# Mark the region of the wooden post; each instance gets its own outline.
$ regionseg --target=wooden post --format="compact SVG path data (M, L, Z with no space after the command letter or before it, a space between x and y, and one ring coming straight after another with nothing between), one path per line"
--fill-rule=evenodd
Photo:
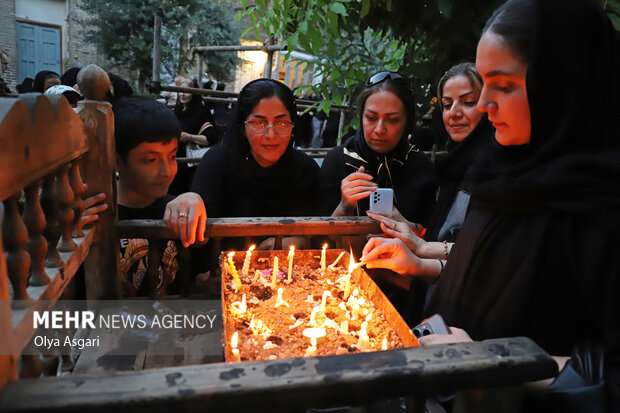
M272 65L273 55L273 50L268 50L267 53L267 59L265 64L263 78L271 78Z
M153 74L152 78L154 82L160 82L160 66L161 58L160 54L161 34L162 20L161 16L157 15L154 18L154 31L153 54Z
M112 108L110 104L101 100L109 86L109 79L104 71L96 65L89 65L81 70L78 76L78 84L83 92L86 99L78 104L77 113L84 123L87 136L89 150L82 163L82 175L88 186L88 191L84 197L88 197L101 192L105 193L108 209L99 214L99 222L96 229L97 233L87 257L84 262L86 290L86 295L89 300L116 299L119 295L119 286L117 276L119 268L119 242L113 227L116 220L116 192L114 182L115 165L114 126Z
M199 55L198 60L198 76L197 74L198 87L201 88L202 86L202 80L203 64L203 60L201 55Z

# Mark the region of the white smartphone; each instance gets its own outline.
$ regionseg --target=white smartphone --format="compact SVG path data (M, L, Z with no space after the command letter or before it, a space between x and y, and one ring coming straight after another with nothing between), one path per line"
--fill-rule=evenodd
M393 190L390 188L379 188L370 194L370 211L377 212L391 213L393 209Z

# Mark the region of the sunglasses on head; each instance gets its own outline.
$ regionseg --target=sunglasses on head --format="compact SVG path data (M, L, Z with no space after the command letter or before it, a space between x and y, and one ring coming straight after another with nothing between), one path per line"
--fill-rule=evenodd
M395 72L388 71L384 71L375 74L368 79L365 84L366 87L370 87L380 83L384 81L388 78L394 81L399 81L408 83L407 79Z

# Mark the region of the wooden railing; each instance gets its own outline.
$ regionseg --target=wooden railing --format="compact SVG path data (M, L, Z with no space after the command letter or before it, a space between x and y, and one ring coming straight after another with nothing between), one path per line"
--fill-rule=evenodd
M111 107L107 103L88 100L82 103L76 113L64 97L57 95L33 95L16 98L0 98L0 198L3 202L2 239L0 246L0 330L2 337L0 364L0 387L18 377L17 356L30 345L34 332L32 316L34 310L59 299L71 281L79 266L83 264L88 274L86 278L88 294L94 298L113 297L116 284L116 259L109 232L113 227L115 208L111 208L103 214L97 225L89 229L82 229L79 218L84 208L83 197L104 191L110 205L114 205L112 186L114 159L113 134ZM106 75L100 68L92 67L82 73L80 86L88 97L100 98L110 85ZM22 354L20 378L41 370L37 358L30 349ZM85 193L85 181L89 192Z

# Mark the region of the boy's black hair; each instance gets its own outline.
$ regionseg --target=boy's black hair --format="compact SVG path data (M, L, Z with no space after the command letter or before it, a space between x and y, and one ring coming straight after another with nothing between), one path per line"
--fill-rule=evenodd
M117 101L113 107L114 117L116 154L126 161L129 151L144 142L154 143L159 142L166 143L173 139L178 139L181 133L181 127L173 111L161 103L147 97L127 97Z

